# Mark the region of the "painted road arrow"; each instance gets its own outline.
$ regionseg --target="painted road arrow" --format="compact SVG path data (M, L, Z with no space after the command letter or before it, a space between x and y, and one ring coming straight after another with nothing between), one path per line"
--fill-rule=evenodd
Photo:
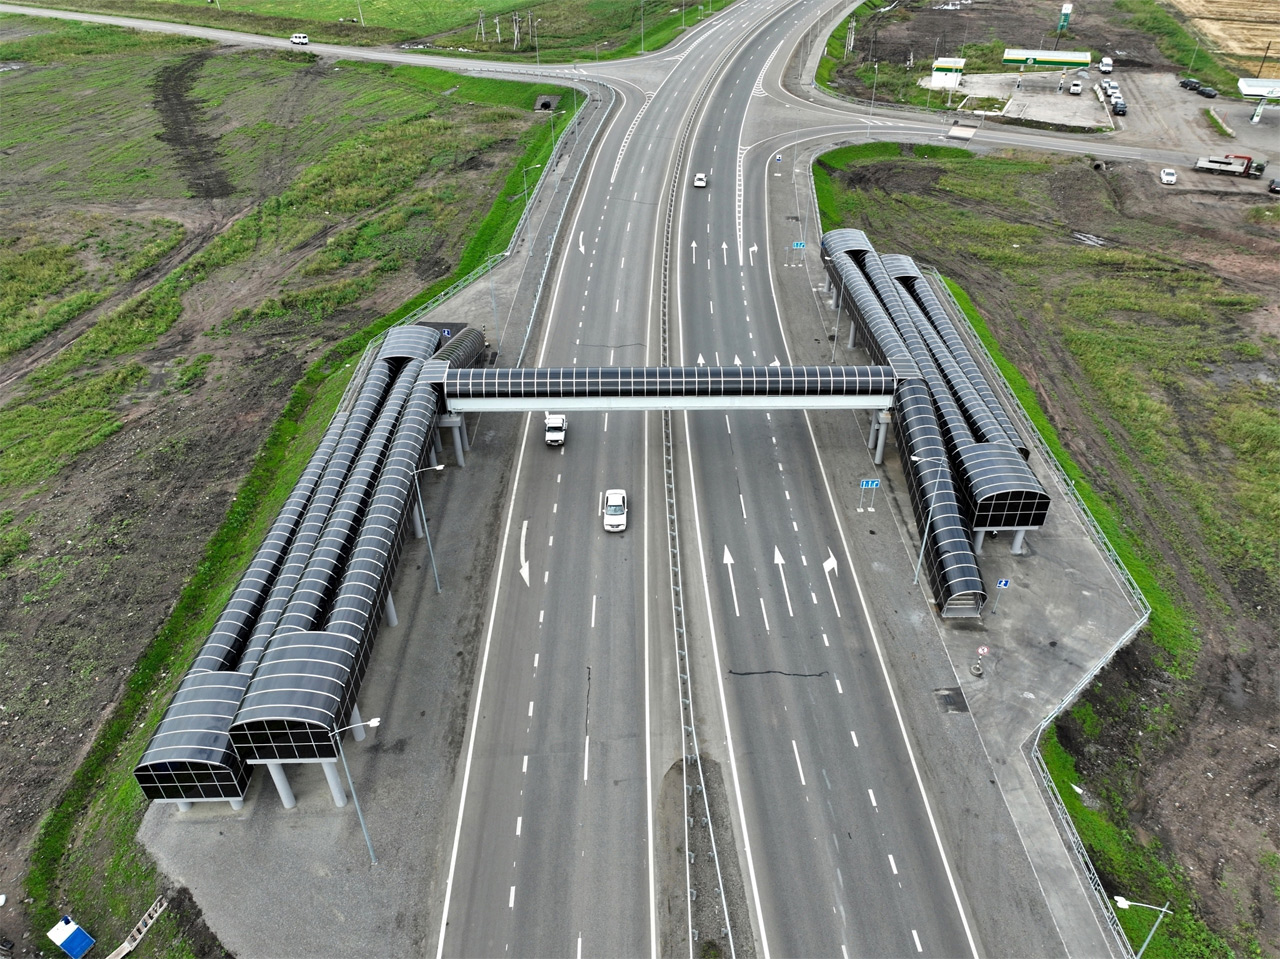
M832 571L838 576L838 563L829 547L829 557L822 564L828 587L831 594L837 617L841 618L841 613L831 579Z
M724 265L728 266L727 265L727 242L722 241L722 251L724 259Z
M773 562L778 568L787 603L789 615L794 616L784 571L785 561L779 549L775 544L775 554Z
M734 562L726 544L724 551L723 562L727 568L727 572L729 577L735 610L735 615L740 616L738 600L736 593L736 586L734 582L732 569Z
M754 243L748 250L750 258L750 265L754 267L754 253L758 251L758 245Z
M696 240L691 242L691 262L696 264L696 255L697 245Z
M528 525L528 520L522 522L520 545L520 567L519 572L527 587L530 585L529 570L529 565L526 558L526 541Z

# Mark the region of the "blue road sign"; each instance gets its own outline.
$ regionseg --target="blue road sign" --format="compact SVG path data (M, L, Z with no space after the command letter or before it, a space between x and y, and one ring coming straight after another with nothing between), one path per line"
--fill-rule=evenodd
M805 249L806 245L804 241L794 241L792 248L795 249Z
M996 584L998 588L1003 589L1007 588L1010 584L1010 579L999 579Z
M877 489L880 485L880 479L863 479L861 482L861 489Z

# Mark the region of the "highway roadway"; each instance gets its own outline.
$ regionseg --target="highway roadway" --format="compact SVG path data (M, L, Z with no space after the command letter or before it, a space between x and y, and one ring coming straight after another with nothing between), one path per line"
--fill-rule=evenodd
M740 952L764 955L969 956L991 951L973 933L972 894L959 885L917 760L808 419L801 413L700 413L676 416L679 500L691 639L706 667L695 675L703 744L724 768L737 856L724 867L741 871L750 928L734 928ZM439 956L558 955L657 956L663 945L667 889L661 888L659 784L683 753L675 675L658 415L577 413L562 449L542 445L540 417L530 417L516 458L471 718L459 773L462 780L436 946ZM741 0L668 48L633 61L541 69L539 76L600 78L618 91L618 105L579 184L553 277L538 366L640 365L661 363L659 320L664 282L671 293L672 364L790 364L788 342L772 277L798 239L814 245L819 231L798 199L792 235L771 234L765 195L769 177L793 177L800 196L809 180L795 165L799 149L867 136L937 137L944 131L933 118L853 116L845 104L787 93L782 77L809 24L833 7L829 0ZM983 132L982 141L1168 163L1181 155L1005 128ZM532 70L403 52L312 45L314 53L519 76ZM287 40L73 13L69 16L267 46L288 46ZM602 531L600 497L611 486L630 492L629 528L619 535ZM661 270L669 190L677 185L669 278ZM708 173L707 189L691 187L694 172Z
M655 780L679 757L678 712L654 703L667 667L664 503L656 477L656 425L637 412L573 416L565 448L543 449L536 417L530 420L519 456L463 773L463 790L439 947L440 955L658 954ZM762 955L972 955L975 948L896 708L806 419L798 413L701 413L684 419L680 448L687 451L686 575L700 581L706 609L695 641L715 643L721 667L702 703L725 733L755 944ZM751 117L767 77L775 88L798 17L814 4L744 2L650 62L615 72L621 105L586 174L555 277L540 365L634 365L660 362L656 322L668 187L679 177L672 282L680 365L790 362L772 289L764 192L774 155L747 142L772 117ZM601 491L617 485L631 490L631 526L622 536L603 533L598 510ZM707 190L691 187L695 170L709 174Z

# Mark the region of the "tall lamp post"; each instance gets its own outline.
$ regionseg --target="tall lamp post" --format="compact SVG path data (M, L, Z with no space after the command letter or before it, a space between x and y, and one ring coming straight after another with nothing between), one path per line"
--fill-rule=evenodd
M358 798L342 746L340 734L350 729L366 726L374 728L380 725L380 717L374 717L364 722L357 723L330 731L330 736L339 753L351 792L364 838L370 855L371 865L376 865L377 861Z
M551 132L551 146L553 153L555 149L555 142L554 117L557 115L561 115L566 112L562 110L549 113L549 120Z
M537 169L541 168L542 164L536 164L522 169L523 189L524 201L527 206L528 200L527 171L531 169Z
M540 67L540 47L538 37L537 25L542 22L541 18L534 19L533 28L533 33L535 44L536 65Z
M1136 954L1135 959L1140 959L1153 937L1164 915L1173 911L1169 907L1172 901L1167 901L1164 907L1158 907L1148 904L1127 900L1124 896L1117 895L1113 897L1118 907L1125 910L1133 906L1139 906L1159 912L1160 914L1147 936L1142 946Z
M433 466L425 467L415 471L413 477L420 520L427 542L433 574L438 595L442 592L429 531L429 521L426 516L419 482L418 475L424 472L439 472L445 468L444 463Z
M932 520L933 513L936 506L936 501L931 503L926 516L926 522L921 535L922 542L915 569L915 574L913 580L913 585L918 584L924 554L928 541ZM930 462L945 464L949 463L945 457L920 457L913 455L909 458L915 463ZM934 469L943 469L941 465Z

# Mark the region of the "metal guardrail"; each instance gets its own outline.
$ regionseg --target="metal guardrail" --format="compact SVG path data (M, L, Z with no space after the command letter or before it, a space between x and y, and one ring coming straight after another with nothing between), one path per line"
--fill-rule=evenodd
M936 269L931 269L935 289L944 294L943 301L960 329L968 331L971 348L985 367L989 379L1004 391L1009 410L1020 422L1026 436L1036 447L1048 466L1056 472L1069 500L1091 537L1108 558L1129 601L1140 617L1079 680L1042 721L1024 745L1024 750L1040 776L1046 794L1050 799L1059 823L1095 896L1095 905L1113 934L1120 952L1125 959L1133 959L1134 953L1081 838L1070 816L1039 748L1044 733L1111 661L1118 651L1130 642L1150 619L1150 605L1053 453L1033 423L966 315Z

